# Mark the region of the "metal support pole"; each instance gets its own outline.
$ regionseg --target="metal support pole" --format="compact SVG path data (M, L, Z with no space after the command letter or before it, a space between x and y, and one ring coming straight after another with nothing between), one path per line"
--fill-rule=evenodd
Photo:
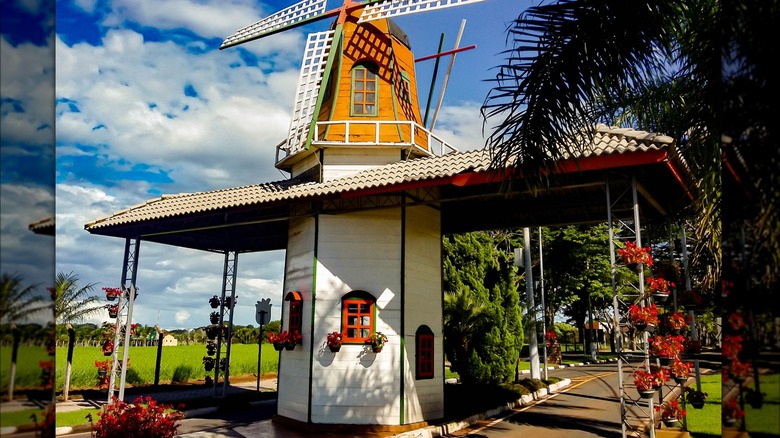
M548 357L546 335L546 318L545 295L544 289L543 258L543 249L542 228L539 226L539 255L540 277L540 290L542 314L542 332L545 340L542 347L543 351L543 361L544 365L543 370L543 377L546 381L548 378Z
M162 348L163 344L164 333L159 325L155 325L155 329L158 335L157 348L156 363L155 370L154 385L155 387L159 386L160 371L161 365Z
M530 237L530 228L524 227L524 248L526 284L527 302L527 306L529 310L529 319L531 326L528 331L529 345L530 367L531 379L540 379L540 368L536 327L536 316L534 300L532 265Z

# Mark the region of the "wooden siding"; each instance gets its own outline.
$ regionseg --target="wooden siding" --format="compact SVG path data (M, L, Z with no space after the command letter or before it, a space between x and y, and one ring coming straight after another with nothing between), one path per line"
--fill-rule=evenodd
M309 353L312 340L311 331L312 288L314 272L314 245L316 221L312 218L290 220L288 245L286 253L284 290L282 296L282 311L283 329L287 329L287 314L290 303L283 300L284 296L291 291L299 291L303 297L302 319L302 344L291 351L283 350L280 355L278 382L278 413L283 416L304 422L308 422L309 374Z
M408 207L406 211L405 242L405 307L404 404L405 411L404 422L409 423L438 419L444 417L444 369L442 313L442 276L440 211L427 206ZM416 380L415 357L415 334L420 325L426 325L434 332L434 379Z
M323 161L323 181L341 178L369 168L381 166L392 162L396 162L400 160L400 151L397 149L355 149L329 148L324 152Z
M377 424L399 424L401 399L398 369L400 358L400 268L401 232L400 209L383 210L320 217L318 249L316 323L314 336L315 354L313 364L312 423ZM365 290L377 298L376 329L386 334L389 339L382 352L374 354L367 345L344 344L339 352L333 354L324 344L327 333L341 328L341 297L352 290Z

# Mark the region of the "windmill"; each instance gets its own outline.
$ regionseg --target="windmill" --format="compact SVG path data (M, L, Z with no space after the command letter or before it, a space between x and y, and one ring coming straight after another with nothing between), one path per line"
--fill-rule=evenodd
M346 167L351 171L362 170L369 166L380 165L399 160L449 152L456 150L423 126L416 97L417 91L413 57L406 35L389 18L479 2L484 0L370 0L362 2L347 0L339 7L326 11L326 0L303 0L237 31L222 42L222 50L325 19L336 18L328 30L309 34L304 51L293 111L287 137L277 148L276 167L310 179L321 180L344 175L346 162L339 162L337 156L366 154L365 148L370 148L370 160ZM329 163L339 166L341 170L335 174L321 169L314 171L309 156L321 149L334 149ZM354 158L346 161L354 164Z

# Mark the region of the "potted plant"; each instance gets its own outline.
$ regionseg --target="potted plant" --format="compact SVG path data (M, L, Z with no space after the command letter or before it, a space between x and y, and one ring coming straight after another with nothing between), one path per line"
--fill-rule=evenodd
M213 341L209 340L206 345L208 355L213 356L216 352L216 345Z
M215 311L210 313L210 320L211 324L218 324L219 322L220 317L220 313Z
M117 299L121 293L121 290L118 288L107 287L103 287L102 290L104 291L106 295L106 299L109 301L113 301Z
M268 341L274 345L274 350L279 351L283 350L281 349L294 350L296 345L301 341L301 334L296 331L295 333L291 333L286 330L276 333L268 333Z
M104 356L109 356L113 354L114 348L114 343L113 341L109 339L105 339L102 344L101 347L102 352Z
M238 295L237 297L236 295L235 299L230 298L232 297L227 297L225 298L224 307L230 309L234 308L233 307L237 302Z
M327 345L331 352L337 352L340 350L342 343L342 333L334 331L328 334L326 341Z
M210 325L205 328L206 337L209 339L214 339L218 336L220 328L216 325Z
M703 408L705 399L708 395L708 393L688 387L685 388L686 398L686 402L690 404L695 408L699 409Z
M95 361L94 364L97 369L98 381L98 387L102 389L103 387L107 387L109 382L109 378L107 374L110 370L112 366L112 361L108 360L101 361Z
M629 307L629 316L634 327L640 330L644 330L649 328L654 327L658 324L658 314L657 307L655 304L647 306L642 306L635 304ZM652 332L652 329L648 330Z
M618 254L621 261L628 267L635 269L641 264L648 266L652 266L653 263L650 246L643 248L638 246L635 241L625 241L625 248L619 249Z
M755 389L751 388L747 388L745 394L745 398L751 406L755 409L760 409L763 404L764 398L766 394Z
M676 382L681 384L687 381L687 380L690 375L690 363L684 362L678 358L675 358L672 363L671 368L671 373L673 377Z
M674 287L674 282L668 281L661 277L651 277L647 279L648 287L653 295L654 299L663 304L667 299L670 293L670 287Z
M732 379L737 383L740 384L746 380L749 376L751 371L752 364L748 362L743 362L739 359L735 359L729 364L724 367L724 373L727 373L728 377ZM728 380L726 377L722 380Z
M631 374L634 379L634 383L641 398L648 399L653 397L656 391L654 387L655 379L652 373L644 369L638 369Z
M653 380L652 387L657 390L661 388L669 379L669 375L666 369L655 365L650 365L650 372L653 376Z
M377 353L381 352L384 346L388 339L386 335L381 332L374 332L364 341L371 346L373 352Z
M663 335L659 335L650 339L651 354L659 359L663 365L668 365L673 358L677 357L682 350L683 336Z
M743 418L745 414L744 410L740 409L736 399L732 399L727 401L722 404L722 413L723 423L727 426L733 426L735 423Z
M209 300L209 305L210 303L211 308L218 308L220 305L220 299L217 295L213 295Z
M118 314L118 304L112 304L114 305L110 305L106 306L108 310L109 317L112 318L117 318Z
M670 312L664 315L664 325L672 334L677 335L679 334L681 330L688 326L686 318L682 312Z
M659 412L661 419L667 427L674 427L678 422L683 420L686 415L686 411L680 406L678 400L672 400L655 407L656 412Z
M202 360L204 367L205 371L210 371L214 369L215 363L215 358L208 356L204 356Z

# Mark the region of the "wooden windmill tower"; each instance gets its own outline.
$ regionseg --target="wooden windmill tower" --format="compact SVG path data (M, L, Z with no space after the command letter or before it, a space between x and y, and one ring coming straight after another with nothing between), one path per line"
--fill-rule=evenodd
M334 424L410 427L443 417L444 367L442 317L440 209L411 201L420 193L404 192L378 199L352 200L349 207L333 204L312 206L310 213L289 219L282 312L282 330L301 332L302 342L292 351L280 351L277 417L309 425ZM238 31L223 42L223 49L327 18L336 18L329 30L309 35L306 45L288 138L278 146L276 168L290 172L292 182L330 181L398 161L447 153L455 150L423 127L417 98L414 59L407 37L390 17L473 3L481 0L393 0L358 2L345 0L341 7L325 12L325 0L305 0ZM383 351L376 353L364 342L373 332L382 332L389 339ZM344 338L342 348L334 353L324 345L328 333L341 332ZM383 209L364 207L379 201Z

